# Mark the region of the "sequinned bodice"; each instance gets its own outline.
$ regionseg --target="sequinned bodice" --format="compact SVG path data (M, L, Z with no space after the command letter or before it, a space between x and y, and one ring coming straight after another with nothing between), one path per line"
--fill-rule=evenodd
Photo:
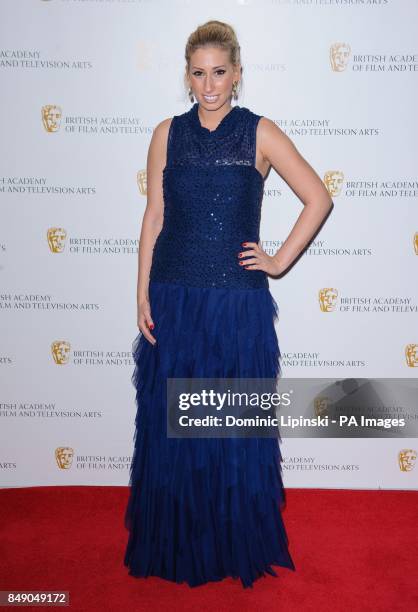
M167 149L167 162L163 172L164 216L163 227L155 243L150 276L151 281L170 282L199 287L268 288L267 274L260 270L246 270L239 264L238 253L245 250L241 242L258 242L264 181L262 176L255 166L256 144L256 129L260 117L245 107L234 106L223 118L215 130L211 131L201 125L197 101L189 111L173 117L169 129Z

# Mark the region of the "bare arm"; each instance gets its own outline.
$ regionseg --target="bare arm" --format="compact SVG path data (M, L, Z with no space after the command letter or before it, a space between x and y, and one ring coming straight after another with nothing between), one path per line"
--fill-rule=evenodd
M139 241L137 291L138 319L138 327L150 341L155 341L148 328L153 326L149 304L149 275L151 269L154 245L163 225L164 209L162 178L163 169L166 163L166 157L168 133L171 122L171 117L158 124L153 132L147 156L147 204L143 217Z
M286 182L303 203L304 207L287 239L273 257L273 266L266 266L277 274L288 268L309 242L319 227L332 206L332 200L324 184L316 172L300 154L291 140L275 123L266 117L261 117L257 129L257 137L259 149L265 165L271 165ZM252 269L258 269L254 265Z
M304 207L286 240L274 256L284 270L292 263L310 241L326 216L332 205L332 200L324 184L316 172L301 155L289 137L272 121L263 116L259 121L260 127L260 148L263 156L273 167L276 171L285 181L302 202Z

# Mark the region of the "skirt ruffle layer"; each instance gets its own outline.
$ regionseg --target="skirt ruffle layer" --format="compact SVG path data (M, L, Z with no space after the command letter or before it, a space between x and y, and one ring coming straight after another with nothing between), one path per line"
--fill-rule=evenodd
M277 304L268 289L247 289L199 288L167 283L150 282L149 290L156 345L151 345L141 332L134 340L132 350L135 366L132 378L136 391L137 412L135 422L134 449L130 472L130 493L125 515L125 526L130 531L124 562L132 576L158 576L178 583L187 582L191 587L229 577L240 578L243 586L248 588L258 578L267 574L278 576L271 565L296 569L287 547L288 541L281 513L285 500L281 468L281 456L278 438L167 438L166 378L173 378L276 378L280 372L280 351L274 325L278 315Z

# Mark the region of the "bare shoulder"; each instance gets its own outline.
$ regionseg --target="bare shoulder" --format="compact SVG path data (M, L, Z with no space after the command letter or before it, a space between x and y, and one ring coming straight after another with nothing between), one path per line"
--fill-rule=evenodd
M257 134L260 150L265 158L269 158L269 153L274 149L280 148L283 151L294 148L294 145L292 141L282 129L272 120L262 115L258 123Z
M169 130L171 124L172 118L170 117L159 122L154 128L149 148L149 165L155 164L155 166L160 168L164 167L166 160L167 147Z
M153 137L155 140L166 141L168 137L169 129L173 118L169 117L159 122L155 127L153 133Z
M259 121L258 135L260 136L260 139L276 139L274 140L280 139L284 141L290 140L283 130L272 120L264 116L262 116Z

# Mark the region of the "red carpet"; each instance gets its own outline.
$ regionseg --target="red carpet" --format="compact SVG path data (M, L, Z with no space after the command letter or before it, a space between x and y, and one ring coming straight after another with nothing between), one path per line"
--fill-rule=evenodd
M139 579L129 576L122 562L127 534L122 524L128 489L119 487L35 487L0 490L0 590L69 590L71 611L145 611L226 611L337 612L418 610L417 528L418 510L418 491L363 491L287 489L287 506L283 514L290 541L290 550L296 566L296 572L276 567L279 578L268 576L257 581L252 589L242 589L241 582L230 579L191 589L187 584L177 585L158 578Z

